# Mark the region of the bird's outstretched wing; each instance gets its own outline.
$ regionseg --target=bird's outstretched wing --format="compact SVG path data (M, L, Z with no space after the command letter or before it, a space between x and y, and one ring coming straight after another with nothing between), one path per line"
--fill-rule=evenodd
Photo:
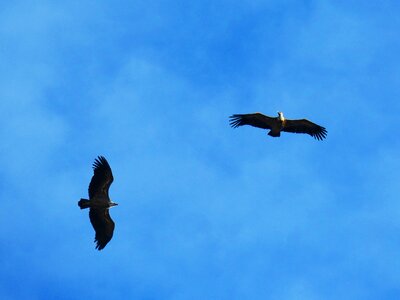
M286 118L282 131L296 133L303 133L311 135L313 137L318 140L322 140L326 138L327 132L327 130L323 127L316 124L306 119L292 120L287 120Z
M250 114L235 114L229 117L230 119L230 125L234 128L245 125L249 125L260 128L265 129L272 129L274 123L276 118L274 118L264 115L260 113L254 113Z
M89 198L91 199L97 195L105 195L108 199L108 191L110 186L113 181L113 177L111 169L107 161L103 156L100 156L94 160L93 166L94 174L89 185Z
M115 225L109 214L109 209L97 209L91 208L89 214L90 220L93 227L95 231L95 235L96 249L102 250L112 238Z

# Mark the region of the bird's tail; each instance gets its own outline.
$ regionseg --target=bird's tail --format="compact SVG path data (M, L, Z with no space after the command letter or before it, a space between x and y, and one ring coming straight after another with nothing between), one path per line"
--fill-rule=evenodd
M79 202L78 201L78 206L82 209L89 208L90 206L90 201L86 199L81 198Z
M268 132L268 136L269 135L273 137L280 137L280 132L279 131L275 131L271 130Z

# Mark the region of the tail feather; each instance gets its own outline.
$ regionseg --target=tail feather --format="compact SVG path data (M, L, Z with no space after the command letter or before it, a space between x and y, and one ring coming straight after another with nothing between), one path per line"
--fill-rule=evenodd
M277 131L271 130L268 132L268 136L269 135L273 137L280 137L280 131Z
M90 206L90 201L86 199L82 199L82 197L78 203L78 205L80 208L81 209L89 208Z

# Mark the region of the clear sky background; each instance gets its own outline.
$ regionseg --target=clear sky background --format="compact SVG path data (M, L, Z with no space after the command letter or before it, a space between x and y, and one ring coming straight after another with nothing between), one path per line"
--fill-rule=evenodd
M322 0L230 1L226 0L164 1L2 1L0 5L0 198L0 299L147 299L400 299L400 170L398 126L400 107L400 1ZM111 198L120 205L110 211L116 226L113 240L100 252L95 250L94 235L87 213L76 206L79 198L86 197L94 158L104 154L112 167L115 180L110 190ZM288 119L307 118L327 128L328 138L320 143L309 136L284 133L280 138L271 138L262 130L249 127L229 128L228 115L261 111L274 117L279 109Z

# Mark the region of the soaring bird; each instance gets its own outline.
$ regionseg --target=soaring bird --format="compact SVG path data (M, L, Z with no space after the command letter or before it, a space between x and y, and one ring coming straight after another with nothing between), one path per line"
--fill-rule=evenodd
M95 231L95 237L96 249L102 250L112 238L115 225L109 214L109 208L118 205L118 204L111 201L109 197L109 188L113 180L112 172L109 164L103 156L98 156L93 163L94 174L89 185L88 191L89 193L89 199L80 199L78 204L81 209L90 208L89 215L90 221Z
M269 129L268 135L279 138L281 131L287 132L298 133L305 133L310 135L316 139L319 140L326 138L327 132L325 128L314 123L306 119L302 119L294 120L285 119L282 112L278 112L278 117L271 117L264 115L260 113L244 114L235 114L229 117L230 119L230 125L234 128L244 125L249 125L260 128L265 129Z

